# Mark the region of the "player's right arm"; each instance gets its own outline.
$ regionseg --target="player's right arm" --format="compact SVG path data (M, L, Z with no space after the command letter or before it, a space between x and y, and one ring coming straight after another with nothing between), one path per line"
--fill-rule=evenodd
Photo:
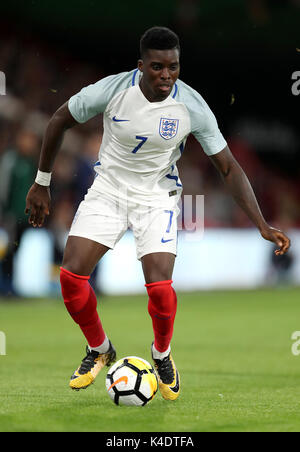
M39 170L46 173L51 173L56 156L63 140L64 134L66 130L78 124L71 114L68 107L68 103L66 101L53 115L48 124L43 140L39 163ZM43 225L46 215L49 215L50 205L50 191L48 186L44 186L35 182L29 190L26 199L26 206L25 213L29 215L29 223L35 227L40 227Z
M49 123L44 136L39 163L39 171L47 173L51 173L55 158L63 139L64 132L68 129L79 123L84 123L99 114L104 112L108 104L116 93L132 85L136 70L117 74L106 77L93 84L86 86L79 92L73 96L55 112ZM49 215L50 201L50 192L49 187L38 184L35 182L29 191L26 200L26 205L25 214L30 213L29 221L34 227L43 225L46 215Z

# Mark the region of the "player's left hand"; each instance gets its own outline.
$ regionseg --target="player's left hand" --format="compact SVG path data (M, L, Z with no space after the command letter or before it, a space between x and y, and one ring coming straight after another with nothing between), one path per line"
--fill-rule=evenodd
M278 255L282 255L286 253L290 247L290 239L285 235L283 231L280 230L267 225L267 226L260 231L263 238L272 242L276 244L279 248L275 250L275 254Z

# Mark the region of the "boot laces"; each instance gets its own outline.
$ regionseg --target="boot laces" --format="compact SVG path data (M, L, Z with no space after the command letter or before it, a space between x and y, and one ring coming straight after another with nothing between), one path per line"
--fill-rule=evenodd
M90 371L94 366L98 357L99 357L99 353L93 350L90 350L87 346L86 351L87 354L86 354L85 358L83 358L81 365L78 371L79 374L84 374Z
M155 360L154 358L155 367L158 373L161 380L164 384L170 384L173 382L174 378L174 371L173 367L172 362L169 355L161 360L157 359Z

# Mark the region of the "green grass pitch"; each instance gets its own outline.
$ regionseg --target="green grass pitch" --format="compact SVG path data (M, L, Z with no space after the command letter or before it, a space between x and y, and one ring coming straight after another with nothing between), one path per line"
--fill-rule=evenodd
M79 392L73 391L68 387L69 378L84 356L85 342L80 330L69 317L61 300L1 300L0 305L0 330L6 334L6 355L0 355L0 431L45 431L161 432L242 431L286 432L300 431L300 357L292 353L292 332L300 330L300 288L279 288L271 290L206 292L178 294L178 310L173 341L173 356L181 375L182 387L180 396L176 402L166 402L159 393L147 407L117 407L110 401L105 388L105 371L101 372L92 386ZM106 330L117 349L118 358L128 355L140 356L150 361L150 345L152 341L151 321L147 311L147 295L128 297L100 297L98 308Z

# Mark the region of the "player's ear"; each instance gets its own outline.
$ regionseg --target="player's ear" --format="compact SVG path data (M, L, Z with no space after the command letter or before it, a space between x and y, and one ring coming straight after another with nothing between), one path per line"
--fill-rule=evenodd
M142 73L143 71L143 60L139 59L138 62L138 68Z

